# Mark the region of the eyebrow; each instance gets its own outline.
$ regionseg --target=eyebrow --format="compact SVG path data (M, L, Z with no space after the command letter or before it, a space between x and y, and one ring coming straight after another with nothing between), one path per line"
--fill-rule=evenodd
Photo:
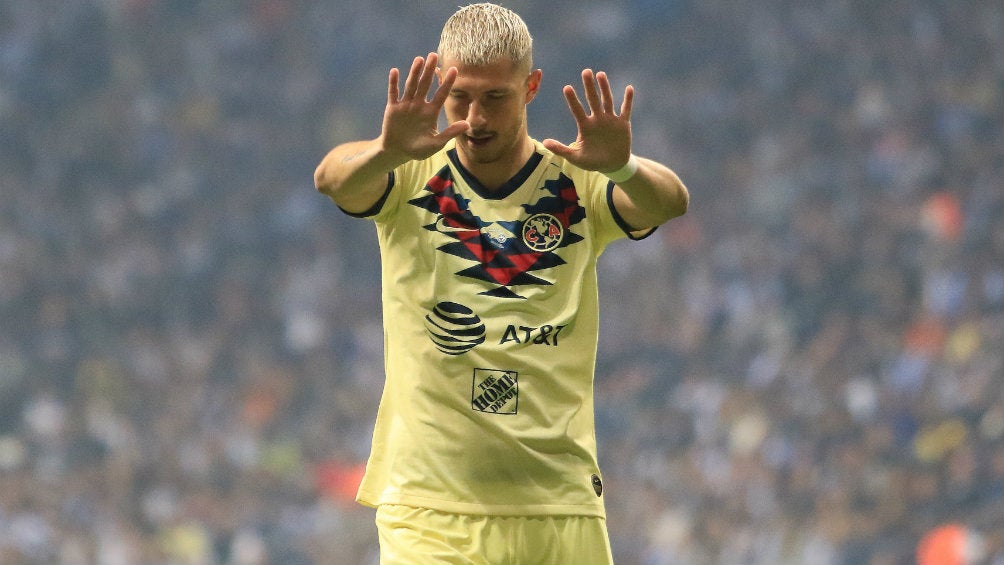
M488 95L507 94L511 93L513 89L501 87L503 88L495 88L485 91L484 94ZM455 87L450 90L450 94L468 94L470 93L467 89L457 88Z

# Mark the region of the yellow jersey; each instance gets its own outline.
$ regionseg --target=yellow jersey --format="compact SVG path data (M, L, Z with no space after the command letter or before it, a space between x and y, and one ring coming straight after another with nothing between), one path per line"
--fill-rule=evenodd
M385 197L366 215L376 223L382 260L382 292L386 378L375 425L371 452L357 498L364 505L398 504L464 514L507 515L604 515L601 474L597 463L594 421L593 382L598 335L597 259L608 242L631 234L612 206L613 185L604 175L576 168L535 141L536 153L509 183L491 194L461 165L453 142L429 159L406 163L392 172Z

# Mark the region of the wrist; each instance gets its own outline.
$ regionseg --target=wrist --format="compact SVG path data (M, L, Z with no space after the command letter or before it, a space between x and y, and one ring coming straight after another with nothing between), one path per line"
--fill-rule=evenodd
M382 135L372 142L374 151L373 156L374 161L378 163L387 170L391 170L399 166L412 160L412 158L404 152L396 148L388 147L385 139Z
M614 183L621 183L626 181L635 176L639 168L640 163L637 157L632 153L624 166L614 171L601 173L603 174Z

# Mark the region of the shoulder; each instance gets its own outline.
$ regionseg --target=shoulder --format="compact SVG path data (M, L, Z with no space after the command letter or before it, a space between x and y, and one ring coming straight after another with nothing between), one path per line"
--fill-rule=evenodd
M576 185L588 184L589 185L605 186L607 179L599 173L582 169L563 158L553 153L542 145L537 139L533 139L535 151L543 157L542 162L548 166L553 172L558 172L572 180L576 181Z
M547 149L538 141L534 140L537 152L543 155L543 162L547 164L548 174L556 178L560 176L569 180L582 200L586 200L591 205L607 205L609 192L613 185L607 177L598 172L583 169Z

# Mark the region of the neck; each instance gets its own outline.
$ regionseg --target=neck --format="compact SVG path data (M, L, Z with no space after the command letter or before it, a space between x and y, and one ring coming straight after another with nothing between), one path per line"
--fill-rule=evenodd
M535 149L533 141L527 136L523 136L520 143L507 156L488 162L480 162L474 161L464 152L458 152L461 163L482 185L488 192L495 192L515 176L529 160Z

